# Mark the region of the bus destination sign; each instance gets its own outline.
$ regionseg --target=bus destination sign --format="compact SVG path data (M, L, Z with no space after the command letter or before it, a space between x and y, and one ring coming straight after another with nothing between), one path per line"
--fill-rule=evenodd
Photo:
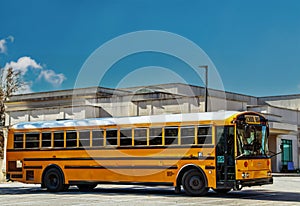
M256 115L247 115L243 116L245 117L245 122L248 123L256 124L260 124L260 117Z

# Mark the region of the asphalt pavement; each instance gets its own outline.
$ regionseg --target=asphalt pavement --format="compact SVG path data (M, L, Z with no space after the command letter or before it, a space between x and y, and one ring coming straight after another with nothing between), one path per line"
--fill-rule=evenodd
M4 183L0 184L0 197L1 205L28 205L32 206L39 205L89 205L128 205L132 206L155 205L239 205L300 205L300 177L296 176L292 177L288 176L282 177L275 176L273 185L257 186L249 188L244 188L240 191L233 191L225 195L221 195L211 191L204 197L192 197L186 196L184 192L177 194L174 193L174 188L170 187L150 187L130 185L98 185L96 189L90 192L80 192L75 186L70 188L68 191L59 193L48 193L45 189L41 189L39 185L25 184L14 182Z

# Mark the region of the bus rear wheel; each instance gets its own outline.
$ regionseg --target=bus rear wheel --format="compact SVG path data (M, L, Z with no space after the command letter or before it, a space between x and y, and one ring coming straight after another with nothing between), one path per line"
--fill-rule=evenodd
M208 189L205 184L205 180L201 172L196 169L193 169L188 171L183 175L182 182L183 187L187 195L194 196L200 196L205 195L208 191Z
M77 184L79 185L75 185L77 186L79 190L84 192L91 191L96 187L97 187L97 184Z
M46 187L49 192L60 192L65 190L66 188L65 184L64 186L64 181L63 174L56 168L51 168L46 171L43 179L43 183L45 187Z

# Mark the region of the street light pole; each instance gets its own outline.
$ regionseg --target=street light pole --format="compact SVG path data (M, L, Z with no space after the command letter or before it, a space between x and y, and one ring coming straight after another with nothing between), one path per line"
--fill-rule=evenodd
M208 110L208 65L202 65L198 67L201 68L205 69L205 112L209 111Z

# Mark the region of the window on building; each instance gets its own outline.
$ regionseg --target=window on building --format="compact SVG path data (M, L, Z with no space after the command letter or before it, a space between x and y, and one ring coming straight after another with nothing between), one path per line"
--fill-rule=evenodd
M132 146L132 129L130 128L124 128L120 129L120 146Z
M138 146L141 145L147 145L147 128L135 128L134 131L134 145Z
M39 139L40 133L26 133L26 140L25 147L28 148L39 148Z
M15 133L14 136L14 148L23 148L23 133Z
M149 134L150 132L149 139L149 145L162 145L162 129L161 127L159 128L150 128Z
M66 134L66 147L76 147L77 145L77 132L75 131L67 131Z
M193 126L185 126L181 127L181 143L182 145L191 144L195 144L195 127Z
M54 132L54 147L64 147L64 132L62 131L58 132Z
M106 145L109 146L116 146L118 145L117 138L118 130L116 129L107 129L106 132Z
M104 131L102 130L93 130L92 133L92 146L95 147L99 146L103 146L104 140L103 142L104 138L104 134L103 136Z
M165 127L165 145L177 145L178 143L178 127Z
M42 147L51 147L51 132L43 132L42 135Z
M90 132L89 130L85 130L83 131L79 131L79 147L89 147L90 145Z
M212 127L210 126L199 126L198 129L197 134L198 144L212 144Z

